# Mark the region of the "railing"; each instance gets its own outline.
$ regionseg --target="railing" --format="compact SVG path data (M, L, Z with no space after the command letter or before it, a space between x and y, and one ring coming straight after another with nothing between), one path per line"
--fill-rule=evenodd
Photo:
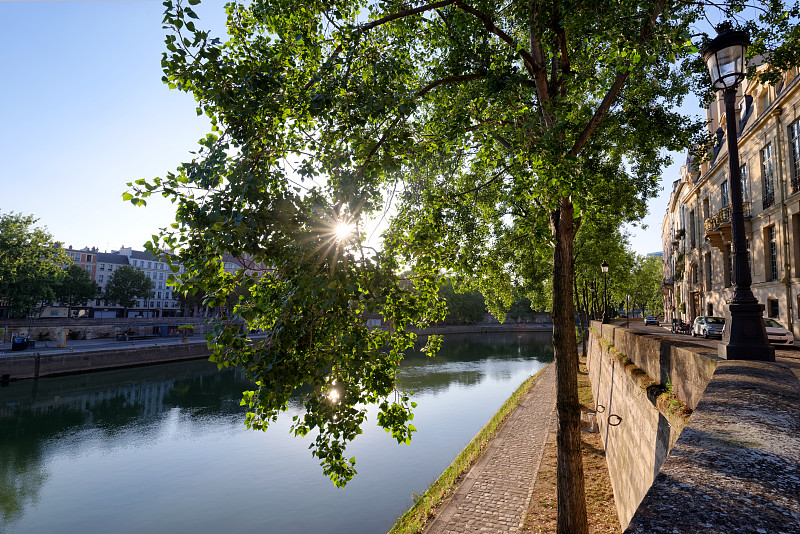
M762 205L762 209L764 209L765 210L774 205L775 201L774 192L768 192L770 193L766 193L763 199Z
M800 189L800 176L794 176L791 178L792 192L793 193L797 193Z
M717 230L722 224L730 221L731 206L726 206L721 209L713 216L706 219L704 223L706 233ZM741 204L744 217L751 217L750 202L745 202Z

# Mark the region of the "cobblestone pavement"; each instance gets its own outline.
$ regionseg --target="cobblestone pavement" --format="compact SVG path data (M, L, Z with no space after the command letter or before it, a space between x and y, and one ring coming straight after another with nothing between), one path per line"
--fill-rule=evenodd
M426 530L424 534L512 533L519 532L524 521L537 472L541 461L548 430L555 422L556 385L554 364L550 364L540 375L528 393L492 442L483 457L469 472L454 495Z

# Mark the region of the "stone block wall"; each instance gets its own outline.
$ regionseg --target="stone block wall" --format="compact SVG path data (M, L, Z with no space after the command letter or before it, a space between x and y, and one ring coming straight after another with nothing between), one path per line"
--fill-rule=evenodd
M171 362L191 359L208 358L211 352L204 340L185 344L177 343L158 346L122 347L112 349L38 354L7 355L0 358L0 376L8 375L9 379L13 380L52 376L84 372Z
M594 323L588 353L589 372L598 408L598 419L622 528L627 533L646 534L659 533L800 533L800 380L784 363L775 363L721 360L705 346L648 332ZM693 410L688 420L672 413L673 403L681 404Z
M684 419L659 403L659 394L670 391L688 407L695 407L713 373L717 362L694 349L673 345L661 338L629 330L621 327L593 322L588 351L588 368L598 412L597 416L615 496L616 505L622 528L627 526L653 482L669 452L675 444L685 423Z

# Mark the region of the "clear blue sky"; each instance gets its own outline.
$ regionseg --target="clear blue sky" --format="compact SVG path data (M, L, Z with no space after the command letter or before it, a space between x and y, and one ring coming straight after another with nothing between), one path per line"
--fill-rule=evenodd
M0 109L3 121L0 130L0 211L34 214L56 239L74 247L96 246L101 250L115 249L123 245L139 248L157 229L172 222L171 204L159 197L150 201L146 208L138 208L120 200L128 181L164 175L186 159L209 127L206 119L197 116L192 96L168 89L161 81L161 57L164 31L161 27L163 5L157 0L119 1L0 2ZM633 228L632 245L639 254L660 250L660 230L671 182L676 179L683 156L679 156L662 181L666 189L651 205L647 231ZM197 8L202 26L221 36L224 31L224 1L204 0Z

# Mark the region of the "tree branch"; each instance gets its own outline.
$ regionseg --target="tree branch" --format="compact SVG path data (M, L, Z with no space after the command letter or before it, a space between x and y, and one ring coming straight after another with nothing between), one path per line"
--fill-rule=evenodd
M420 98L435 88L443 85L468 81L484 78L486 74L469 74L467 75L455 76L438 80L430 83L415 93L415 98ZM384 132L382 136L369 153L360 167L359 172L363 172L370 161L385 141L387 136L397 125L404 115L399 115Z
M458 8L473 15L482 22L488 31L496 35L502 40L511 46L522 58L526 68L531 76L535 78L535 66L536 62L529 52L519 47L513 38L496 26L488 15L466 4L461 0L455 0L454 5Z
M546 75L544 54L542 50L541 44L536 37L537 20L541 14L540 12L542 4L538 2L538 8L535 12L531 4L531 17L529 31L529 43L533 60L534 73L533 77L535 81L539 103L539 109L545 126L550 127L555 123L554 118L552 114L549 110L549 105L551 101L548 80Z
M413 16L430 10L434 10L454 4L457 0L443 0L428 4L415 8L388 15L372 22L364 25L357 28L355 33L360 34L368 31L382 25L398 19ZM342 50L342 45L339 45L331 54L325 65L322 69L323 71L332 58L338 56ZM307 90L320 79L317 75L306 83L303 90Z
M616 79L601 103L584 129L581 133L570 151L571 154L577 155L585 145L588 140L610 108L628 77L630 71L626 69L624 72L618 73ZM642 28L639 39L639 43L642 44L650 37L655 24L663 9L665 0L657 0L652 13Z

